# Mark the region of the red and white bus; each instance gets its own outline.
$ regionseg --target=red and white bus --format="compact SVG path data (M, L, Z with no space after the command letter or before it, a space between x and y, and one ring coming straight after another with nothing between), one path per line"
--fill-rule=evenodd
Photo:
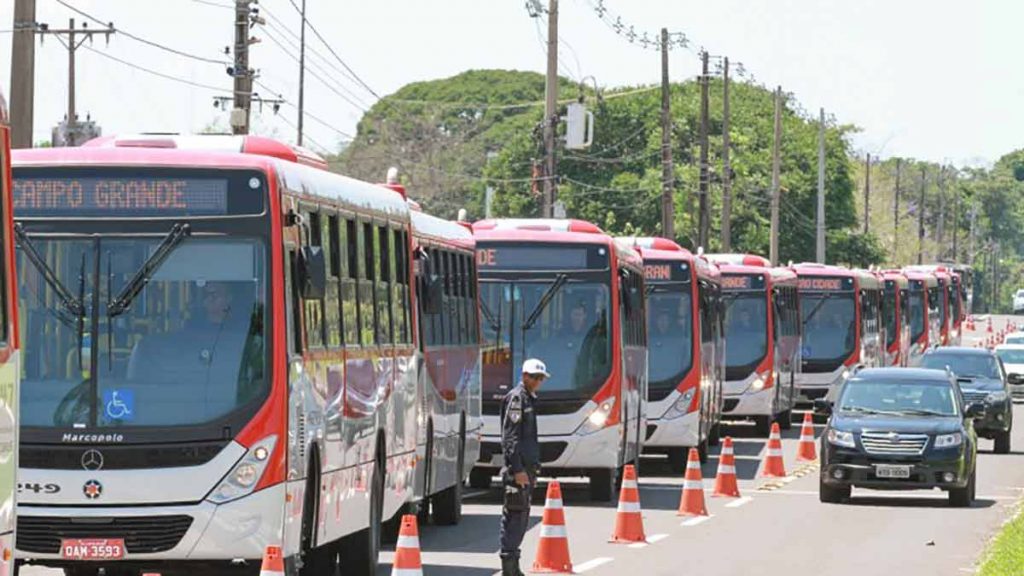
M769 261L761 256L737 254L714 254L705 256L720 267L725 313L726 366L723 419L753 419L758 434L768 436L773 420L788 429L791 425L791 414L796 402L796 380L801 369L800 354L801 329L799 299L796 273L785 268L771 267Z
M256 575L266 546L281 546L289 574L375 574L383 522L430 491L415 483L431 465L426 422L435 422L434 454L445 451L444 461L474 458L451 454L453 444L468 452L473 442L449 439L451 417L433 418L423 392L429 381L422 373L423 353L431 348L418 340L416 304L423 297L428 308L473 307L462 298L468 289L431 282L427 294L416 295L415 260L438 276L452 271L443 264L424 265L424 251L413 252L414 229L407 200L398 192L326 172L322 158L263 137L141 137L104 138L81 148L18 151L14 158L14 197L25 354L18 553L30 563L64 568L71 574L149 571ZM458 420L468 435L474 420L469 412ZM458 517L458 510L440 510L441 519ZM441 506L457 506L450 495L434 503ZM428 486L453 485L436 477ZM464 269L469 249L458 252ZM471 274L457 281L470 286Z
M481 369L477 282L474 241L471 231L462 225L425 214L414 205L411 213L415 254L420 256L416 273L417 301L419 340L425 370L421 370L422 390L418 397L422 405L421 413L429 417L421 430L427 458L418 469L417 496L423 499L423 505L432 507L434 523L444 525L457 524L460 518L463 482L479 455L483 423L481 416ZM431 302L428 294L441 294L437 302Z
M956 346L960 344L964 308L959 275L946 265L929 264L909 266L905 269L917 272L921 272L933 275L936 279L940 298L938 299L940 340L936 345L949 346Z
M0 91L0 269L2 273L0 277L0 574L11 574L15 573L14 560L17 469L20 361L16 287L14 264L14 243L12 221L11 138L5 98Z
M800 302L803 327L802 358L802 373L798 378L800 400L807 402L825 398L833 400L838 389L856 368L883 366L883 354L881 306L883 282L873 272L812 263L802 263L792 267L799 277Z
M631 246L616 241L591 223L575 220L484 220L473 225L479 270L482 314L484 440L479 461L470 479L475 487L487 486L502 464L499 415L501 400L520 380L520 368L525 358L542 358L552 376L545 383L536 401L542 465L545 476L589 476L591 498L603 501L614 499L617 474L624 465L638 460L646 429L647 359L643 266L639 255Z
M936 277L931 273L906 269L904 273L909 280L910 336L910 345L908 361L908 366L917 366L926 350L931 347L940 345L940 306L941 298Z
M685 468L688 448L698 447L702 460L706 460L709 444L718 444L723 401L722 389L725 366L725 346L720 272L716 266L665 238L636 238L631 241L639 250L643 259L647 298L648 365L648 421L644 452L667 454L672 470Z
M882 314L885 337L885 350L883 366L908 366L911 341L910 298L910 282L906 275L898 270L887 270L882 272L884 287L882 306Z

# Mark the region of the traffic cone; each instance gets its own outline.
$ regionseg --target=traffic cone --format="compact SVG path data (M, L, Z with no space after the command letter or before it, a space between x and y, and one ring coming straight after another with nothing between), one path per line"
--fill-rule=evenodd
M716 479L713 493L713 497L740 497L736 476L735 461L732 437L726 437L723 442L718 462Z
M633 543L646 541L643 524L636 472L633 465L626 465L624 471L614 530L610 543Z
M284 565L283 561L282 550L280 546L266 546L263 558L260 576L284 576Z
M708 516L705 502L699 454L696 448L690 448L684 479L684 485L677 515L682 516Z
M817 460L812 416L809 412L805 413L799 442L797 460L802 461L809 462Z
M785 477L786 475L783 459L779 423L773 422L767 448L767 452L762 469L761 477Z
M407 514L402 517L401 525L393 561L392 576L423 576L416 515Z
M548 486L542 522L540 540L538 545L536 557L531 573L548 573L571 574L573 570L569 552L562 497L559 481L552 481Z
M989 315L987 327L987 331L988 333L992 333L993 332L992 319Z

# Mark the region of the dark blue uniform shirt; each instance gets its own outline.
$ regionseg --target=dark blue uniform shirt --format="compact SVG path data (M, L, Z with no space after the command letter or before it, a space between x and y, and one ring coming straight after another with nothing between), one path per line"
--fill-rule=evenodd
M504 397L502 405L502 442L504 462L508 473L513 474L521 472L536 473L540 466L540 452L535 407L536 397L525 388L524 384L521 382Z

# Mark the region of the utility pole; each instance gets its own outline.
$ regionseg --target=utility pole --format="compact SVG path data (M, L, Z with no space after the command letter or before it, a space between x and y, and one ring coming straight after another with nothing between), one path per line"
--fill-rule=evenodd
M302 146L303 142L304 112L304 91L306 34L306 0L302 0L301 5L301 17L299 77L297 133L297 145Z
M824 108L820 108L819 132L818 145L818 178L817 201L816 230L816 262L825 264L826 253L825 230L826 230L825 221L825 113Z
M969 250L967 256L967 264L973 266L975 257L976 227L977 206L972 203L970 214Z
M959 262L958 245L958 238L960 211L959 196L959 188L956 179L956 173L954 172L952 176L954 180L953 193L953 223L952 230L953 234L952 249L952 262Z
M924 225L925 197L927 177L927 166L922 164L921 171L920 197L918 207L918 244L917 265L923 264L923 245L925 232Z
M942 260L946 252L945 240L945 208L944 204L945 196L945 181L944 176L945 166L940 166L937 183L938 185L938 210L939 212L937 224L937 247L936 260Z
M249 134L251 123L251 99L254 72L249 68L249 61L251 0L235 0L234 23L234 65L228 72L233 76L234 106L231 116L232 133L244 135Z
M730 108L729 95L730 89L729 66L729 60L726 56L723 61L723 112L722 159L723 163L722 186L722 208L721 237L722 251L726 253L731 252L731 183L732 172L730 158Z
M102 34L109 40L109 36L115 32L112 22L106 29L88 30L88 23L83 23L82 28L76 28L75 19L71 18L67 29L50 29L43 25L36 33L43 35L57 35L59 41L68 49L68 95L65 130L66 146L78 146L77 138L76 79L76 60L75 56L78 48L87 40L91 42L93 35Z
M672 122L670 112L670 95L668 45L668 30L664 27L661 31L661 67L662 79L661 126L662 132L661 155L663 175L662 180L662 232L665 238L675 239L674 218L674 201L673 197L674 187L673 160L671 145L671 138Z
M707 248L709 237L709 210L708 206L709 174L709 53L703 50L702 55L701 97L700 109L701 115L700 121L699 188L699 218L697 246Z
M864 212L863 233L866 235L869 231L869 219L870 211L869 207L870 195L870 181L871 159L870 153L867 153L865 161L865 168L866 172L865 177L864 208Z
M896 158L896 168L893 215L894 215L893 240L893 250L892 255L894 263L896 260L899 238L899 221L900 217L899 208L899 202L901 190L901 178L902 158Z
M772 266L778 265L780 187L780 163L781 129L782 99L781 85L775 90L774 107L774 132L772 165L770 235L770 261Z
M11 135L13 148L31 148L33 143L35 36L37 28L36 17L36 0L15 0L12 45L10 110L11 116Z
M555 179L557 171L556 156L556 129L558 118L557 111L558 89L557 63L558 45L558 0L549 0L548 13L548 27L545 114L544 121L545 168L543 186L544 193L543 206L543 216L549 218L553 217L553 208L557 192Z

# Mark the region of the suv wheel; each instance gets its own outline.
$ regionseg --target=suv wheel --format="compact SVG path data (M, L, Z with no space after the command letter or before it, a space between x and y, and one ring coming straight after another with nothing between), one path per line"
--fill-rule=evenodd
M954 488L949 490L949 502L952 507L970 507L974 499L975 493L975 488L976 470L974 470L969 478L968 483L964 488Z
M1011 450L1011 431L1006 431L997 433L994 439L994 452L998 454L1008 454Z
M828 485L819 476L819 500L823 503L832 503L836 504L841 503L850 498L851 494L851 487L847 485L833 487Z

